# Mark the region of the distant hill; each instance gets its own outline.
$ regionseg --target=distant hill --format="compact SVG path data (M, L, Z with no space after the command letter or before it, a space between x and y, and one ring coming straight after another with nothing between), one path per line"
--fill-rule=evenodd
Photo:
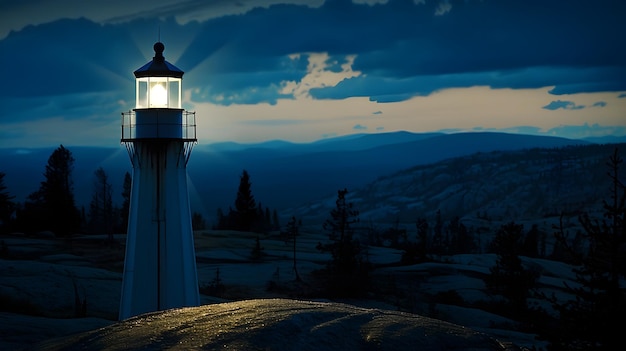
M593 211L601 208L602 200L608 198L611 181L608 177L606 163L616 147L624 154L626 144L590 144L573 146L529 148L518 150L480 152L423 165L418 165L380 178L364 186L352 189L349 199L359 211L361 220L377 223L414 223L417 217L433 218L438 210L447 218L455 216L470 218L482 218L497 221L513 221L530 220L537 221L551 217L557 217L563 212L573 216L584 211ZM322 222L334 204L334 195L324 200L294 208L291 213L310 222ZM469 138L466 134L460 138Z
M408 168L481 152L520 150L532 148L553 148L590 143L585 141L552 137L497 133L461 133L453 134L394 132L386 133L352 135L348 137L330 138L304 144L276 141L252 144L222 143L196 146L189 161L190 195L193 210L211 218L219 207L225 210L233 204L241 173L244 168L250 173L253 193L258 202L277 210L294 207L305 203L319 201L335 194L339 188L357 189L379 178ZM103 167L112 181L115 201L121 202L121 188L124 172L131 171L131 166L124 146L112 148L67 147L75 158L74 182L77 204L87 206L91 197L93 184L93 172L99 167ZM7 173L5 180L9 192L16 196L16 201L23 201L28 194L36 190L43 179L43 174L47 159L55 148L41 149L0 149L0 171Z

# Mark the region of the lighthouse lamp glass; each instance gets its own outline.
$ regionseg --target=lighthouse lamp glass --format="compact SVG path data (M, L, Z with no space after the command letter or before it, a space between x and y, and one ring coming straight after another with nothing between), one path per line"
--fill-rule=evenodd
M181 78L167 77L142 77L136 79L136 108L181 108Z
M166 82L160 82L150 82L150 94L149 99L151 108L164 108L168 107L168 95L166 87Z

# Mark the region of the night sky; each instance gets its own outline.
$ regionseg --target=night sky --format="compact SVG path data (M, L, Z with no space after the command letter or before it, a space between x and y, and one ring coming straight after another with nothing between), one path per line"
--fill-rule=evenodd
M413 132L491 130L572 137L626 134L626 2L618 0L583 1L485 0L368 0L288 1L270 0L162 1L0 0L0 136L0 147L119 146L121 112L134 108L134 71L153 58L152 46L159 38L165 45L165 59L185 71L183 82L184 108L197 111L199 143L221 141L254 142L277 139L301 142L354 133L375 133L405 130Z

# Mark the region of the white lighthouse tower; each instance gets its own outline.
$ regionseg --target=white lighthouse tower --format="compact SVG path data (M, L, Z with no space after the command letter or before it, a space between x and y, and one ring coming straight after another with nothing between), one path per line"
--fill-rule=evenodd
M196 142L195 123L195 113L182 110L181 103L182 77L184 72L165 60L163 55L164 45L158 41L154 46L154 59L135 71L136 85L136 105L133 110L122 114L122 133L121 142L127 147L133 168L132 186L120 309L119 314L120 320L143 313L179 307L199 305L199 297L194 244L187 184L187 174L186 165L193 146Z

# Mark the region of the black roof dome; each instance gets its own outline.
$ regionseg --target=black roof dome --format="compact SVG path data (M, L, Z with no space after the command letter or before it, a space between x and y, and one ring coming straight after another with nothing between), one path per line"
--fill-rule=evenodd
M167 77L182 78L184 72L164 59L163 52L165 49L164 43L158 42L153 45L155 53L153 60L149 62L134 72L135 78L148 77Z

